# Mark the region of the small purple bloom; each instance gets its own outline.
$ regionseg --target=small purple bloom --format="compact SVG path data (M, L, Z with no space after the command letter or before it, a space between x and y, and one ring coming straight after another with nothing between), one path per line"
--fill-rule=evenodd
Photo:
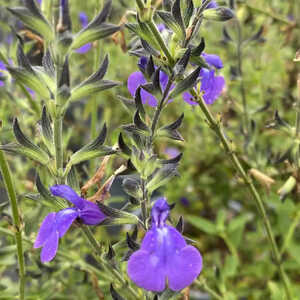
M215 76L215 69L210 69L202 68L199 75L201 79L201 92L204 92L203 98L206 104L212 104L218 98L222 91L225 85L225 80L223 76ZM203 53L202 56L205 60L207 64L214 68L219 69L223 68L223 63L219 56L213 54L209 54ZM193 101L193 96L188 92L184 92L183 97L184 101L191 105L197 105L197 102Z
M41 5L42 0L37 0L37 2Z
M3 78L4 75L3 72L0 71L0 83L0 87L4 86L4 82L1 78ZM0 70L4 71L6 70L6 66L3 61L0 61Z
M215 2L217 1L211 1L206 8L206 9L217 8L218 6L219 5Z
M133 98L135 95L136 91L139 86L144 84L148 82L144 75L142 71L138 71L133 73L128 77L127 86L129 91ZM148 105L153 107L157 106L157 99L151 94L145 90L141 88L141 96L143 104L148 104ZM160 71L160 83L163 90L167 87L168 78L167 74L162 71ZM139 66L141 70L145 70L147 63L147 58L145 57L141 57L138 63Z
M87 15L83 12L80 12L78 16L83 29L85 27L88 25L88 19ZM88 52L92 47L92 43L88 43L84 45L77 49L76 50L77 53L84 54Z
M180 153L180 152L177 148L173 147L167 147L164 152L165 152L166 156L167 154L168 159L171 159L179 155Z
M160 33L162 33L166 28L166 26L162 23L161 23L157 25L157 27Z
M214 54L209 54L203 53L202 56L205 60L208 65L215 67L217 69L222 69L223 67L223 63L219 56Z
M189 202L188 198L184 197L182 197L181 196L180 201L182 205L187 207L188 206L190 205L190 200Z
M50 188L51 193L55 196L63 198L75 205L75 207L66 208L57 212L52 212L47 215L42 223L33 248L38 248L42 247L40 258L43 263L51 261L55 257L58 247L58 241L68 230L75 219L78 218L85 224L90 225L96 225L102 222L106 217L100 210L96 204L86 200L77 195L77 193L67 185L55 185Z
M202 268L202 258L199 252L195 247L188 245L182 235L172 226L166 225L166 221L169 213L170 208L165 198L159 198L155 203L152 209L152 224L151 228L146 234L142 242L140 249L132 254L128 262L128 276L139 286L150 291L161 292L166 288L166 280L170 289L174 291L178 291L186 287L192 283L200 273Z

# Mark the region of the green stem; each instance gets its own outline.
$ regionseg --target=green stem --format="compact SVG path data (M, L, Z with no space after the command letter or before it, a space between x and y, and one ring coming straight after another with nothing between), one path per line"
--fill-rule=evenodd
M215 299L220 300L224 300L221 295L220 295L209 287L206 282L206 281L202 279L203 280L197 280L196 279L195 284L201 288Z
M164 103L167 98L171 87L173 82L173 80L172 76L170 76L166 87L163 94L162 98L160 102L156 108L152 123L151 128L150 144L152 144L155 133L156 127L158 123L160 115L162 111Z
M292 22L291 22L278 15L276 15L273 13L265 9L265 8L263 9L256 6L250 5L250 4L245 2L245 5L249 8L257 12L261 13L270 17L274 19L275 20L279 21L288 25L292 25L297 24Z
M25 299L25 267L23 251L22 238L22 224L18 208L17 198L9 167L4 154L1 150L0 152L0 169L2 177L4 181L10 202L12 211L13 221L15 233L15 238L17 249L17 253L19 269L19 297L21 300Z
M224 133L220 122L217 122L209 110L202 96L200 96L197 102L198 102L199 106L206 117L209 124L211 128L217 135L220 139L223 146L227 154L230 158L234 166L240 175L243 179L253 197L267 233L268 239L271 246L274 257L282 282L283 282L287 298L287 299L292 300L292 295L289 280L282 266L281 261L281 256L277 246L269 220L267 216L265 208L262 200L253 183L251 179L247 174L234 151L232 150L232 146L226 137Z
M60 116L56 116L55 120L54 121L54 139L55 149L56 163L56 167L57 175L59 183L62 183L60 178L63 170L63 158L62 139L62 119Z
M237 42L237 52L238 66L238 70L240 78L240 87L242 99L244 123L244 127L246 138L249 134L249 121L248 108L244 83L243 77L242 62L242 30L241 25L238 19L236 19L238 35Z
M171 67L175 64L174 60L169 50L162 37L153 20L152 19L146 23L148 24L148 25L156 40L160 46L162 50L166 56L168 60Z
M122 285L124 287L126 286L127 290L131 295L133 298L131 299L140 299L140 297L136 291L130 286L129 287L128 283L122 276L117 269L112 266L110 266L107 262L102 256L102 250L100 246L94 237L91 231L87 226L83 225L82 224L81 228L84 234L97 254L96 258L97 258L106 271L109 271Z

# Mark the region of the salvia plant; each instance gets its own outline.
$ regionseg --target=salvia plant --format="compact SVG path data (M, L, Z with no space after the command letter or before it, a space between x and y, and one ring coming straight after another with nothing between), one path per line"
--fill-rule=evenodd
M240 183L247 189L247 201L255 206L254 213L261 222L256 243L265 243L272 263L264 272L269 272L272 299L297 299L297 288L288 272L292 267L284 263L286 252L300 218L299 211L283 242L277 238L264 201L267 193L258 188L253 178L269 190L274 180L261 171L259 161L256 165L249 159L262 149L255 148L256 143L255 126L246 98L247 93L242 62L250 42L262 42L262 29L246 38L242 31L242 24L238 17L235 0L228 3L206 0L136 0L136 10L130 10L118 25L110 23L109 18L114 5L111 0L96 1L94 18L86 11L77 11L71 0L22 0L20 6L8 6L7 10L16 21L11 38L15 41L12 58L0 53L0 88L9 86L21 90L26 97L26 108L34 120L36 134L31 133L24 118L16 117L11 112L7 112L13 135L10 140L3 138L0 148L0 167L11 207L11 229L2 228L1 232L15 237L15 249L18 259L19 290L7 294L16 299L67 299L60 295L54 296L44 286L40 296L29 292L32 278L42 276L33 273L26 253L31 252L42 273L64 274L67 268L76 266L73 271L92 277L92 285L99 299L202 299L209 295L212 299L268 299L269 292L262 292L260 298L240 290L235 292L226 289L226 275L218 268L212 271L216 280L211 282L205 278L206 258L200 251L201 245L184 234L184 215L177 219L171 212L177 203L171 203L164 195L165 190L178 176L184 181L184 170L180 168L186 158L180 150L187 134L182 128L186 122L183 111L188 107L200 125L209 127L205 134L214 136L215 144L228 159ZM223 36L223 43L237 60L237 68L231 68L231 75L239 79L242 120L240 134L232 138L226 131L223 116L211 112L211 108L228 86L222 71L227 62L217 54L208 51L207 41L201 36L206 24L219 23ZM98 111L96 99L122 84L110 77L110 65L114 60L114 53L104 53L105 42L110 39L124 46L126 33L128 56L134 57L136 65L127 80L127 89L117 96L109 96L130 116L125 123L110 115L97 134ZM234 273L242 261L237 245L246 223L254 216L236 217L227 225L224 210L216 211L216 224L197 216L186 216L189 222L206 234L219 237L233 255L226 262L228 271ZM278 191L282 201L294 190L299 179L300 161L299 135L300 131L300 99L295 107L296 125L290 125L276 110L274 119L267 124L268 130L282 130L289 148L276 157L278 163L288 160L290 169L287 180ZM47 212L42 220L38 215L32 221L37 229L33 236L27 237L17 194L18 189L5 154L16 156L16 164L23 164L24 157L31 161L31 172L35 174L35 186L22 197L31 200ZM90 141L80 139L81 134L68 128L70 115L78 125L83 121L71 111L86 101L92 101L91 117L92 129ZM94 72L85 77L86 71L75 77L78 56L90 55L93 50L94 55L93 66ZM112 205L110 191L113 183L118 181L126 195L121 206ZM27 37L36 39L41 58L40 63L35 63L28 53ZM68 254L70 246L64 242L71 230L76 237L86 237L72 242L73 250L84 246L89 258L84 257L79 249L75 255ZM76 137L81 147L70 147L69 141ZM59 269L52 264L59 258L66 263ZM110 231L119 231L119 241L110 237ZM183 197L180 205L189 206L189 198ZM171 109L176 117L171 120L165 117ZM102 115L107 116L105 110L109 110L109 103L103 106ZM79 31L72 29L72 21L78 24ZM109 127L112 120L120 130ZM100 166L96 166L95 158L101 158ZM250 277L243 284L253 284ZM80 300L91 296L77 295ZM159 145L166 145L165 154ZM205 294L193 294L194 289ZM72 284L78 285L79 276ZM102 229L108 225L108 234ZM103 236L95 234L98 228ZM194 149L199 155L202 149ZM242 264L239 271L243 277ZM261 289L267 289L262 282ZM256 258L251 257L253 265Z

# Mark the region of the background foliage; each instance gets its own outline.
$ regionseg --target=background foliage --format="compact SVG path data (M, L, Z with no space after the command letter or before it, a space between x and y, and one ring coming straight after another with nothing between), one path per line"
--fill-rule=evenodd
M206 52L218 54L222 58L225 68L221 71L226 80L226 89L223 94L211 107L214 114L220 113L229 139L233 140L238 154L247 170L255 175L253 179L263 198L278 243L283 252L283 265L293 284L292 288L296 296L300 293L300 224L300 174L287 159L280 159L292 143L291 138L284 132L270 126L274 120L275 111L279 111L280 116L294 127L297 96L297 75L300 67L293 60L300 45L300 6L298 1L262 0L237 1L236 14L240 23L243 39L242 56L243 78L236 76L238 65L237 43L238 37L236 20L225 24L227 35L224 35L224 23L206 22L200 33L206 40ZM208 127L199 109L188 105L179 96L162 116L161 124L169 124L184 111L185 117L181 131L185 141L171 145L184 153L179 170L181 174L156 194L164 194L170 202L176 203L173 213L174 224L182 214L185 220L185 235L196 241L204 259L204 268L200 276L225 299L284 299L284 294L263 228L256 211L255 204L212 131ZM27 299L98 299L102 292L110 299L107 283L98 269L98 265L89 254L90 250L86 241L75 228L62 239L58 257L50 264L42 265L39 260L39 251L33 250L32 245L40 223L49 210L42 202L31 199L25 195L36 193L34 168L39 168L20 156L8 156L13 173L24 224L24 242L27 271ZM137 70L137 58L123 51L121 45L108 38L94 44L93 50L84 55L75 53L70 60L72 81L79 82L95 69L95 63L108 52L111 60L107 78L123 83L122 85L70 106L65 121L64 141L74 152L98 133L106 120L109 130L107 143L112 145L117 142L120 125L130 122L130 116L118 99L118 95L130 97L125 83L130 73ZM21 90L8 77L5 86L0 88L0 118L2 125L0 140L2 145L13 139L12 121L17 116L25 133L39 141L38 121L40 117L35 113ZM0 212L0 299L13 299L17 289L17 267L14 241L11 229L11 215L5 191L1 185ZM0 51L16 62L16 37L8 44L12 28L19 24L3 7L16 5L17 1L0 0ZM78 13L84 10L91 19L102 4L100 0L87 1L71 0L70 4L74 32L80 29ZM100 226L94 229L97 239L107 246L109 241L116 243L128 228L105 228ZM110 21L117 25L126 12L135 7L135 1L114 1ZM82 164L77 167L81 186L95 171L101 160L96 159L88 163ZM249 117L252 121L249 137L242 133L243 112L241 82L244 86ZM120 189L120 180L116 180L108 203L120 207L126 196ZM38 64L41 58L37 43L27 38L25 48L28 56ZM292 174L298 180L291 192L281 199L278 191ZM201 287L195 285L190 288L190 299L208 299L208 295ZM108 178L120 163L120 158L112 158L106 173ZM156 146L160 153L164 153L168 143L163 141ZM124 42L130 44L130 33L124 28ZM274 181L256 175L253 169L259 170ZM43 182L48 185L54 184L43 175Z

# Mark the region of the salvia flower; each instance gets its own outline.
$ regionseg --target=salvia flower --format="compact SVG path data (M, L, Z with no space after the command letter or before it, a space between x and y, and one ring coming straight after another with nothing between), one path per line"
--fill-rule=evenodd
M146 234L142 242L140 249L132 254L128 262L128 276L139 286L150 291L160 292L164 290L167 282L170 289L174 291L178 291L186 287L192 283L200 273L202 268L202 258L199 252L195 247L188 245L182 235L173 227L166 224L166 221L169 214L170 208L165 198L159 198L155 203L152 209L152 224L151 228Z
M61 238L68 230L76 218L80 219L82 223L89 225L96 225L102 222L106 217L100 210L96 204L86 200L77 195L77 193L67 185L55 185L50 188L51 193L55 196L61 197L74 204L74 207L66 208L57 212L52 212L47 215L42 223L38 234L34 244L34 248L38 248L43 247L40 256L42 262L49 262L55 257L58 247L59 238Z
M6 70L6 66L1 60L0 63L0 87L4 86L4 79L3 81L4 75L2 71L1 73L1 70L4 71Z
M180 152L177 148L173 147L167 147L164 152L166 155L168 159L170 159L174 158L180 154Z
M202 56L206 62L212 69L202 68L199 75L200 76L201 86L200 91L203 92L203 98L206 104L211 104L215 102L215 101L220 95L225 85L225 80L223 76L215 76L215 69L219 69L223 68L223 63L219 56L213 54L209 54L203 53ZM188 92L184 92L183 97L184 101L191 105L197 105L197 102L193 101L193 96Z
M83 12L80 12L78 15L80 22L82 26L82 28L86 27L88 24L88 19L87 15ZM84 45L77 49L76 50L77 53L84 54L88 52L92 47L92 43L88 43Z
M141 57L139 60L138 65L141 71L133 72L129 77L127 82L127 86L130 93L134 98L135 94L135 93L138 87L147 83L147 80L145 76L143 71L145 71L148 59L145 57ZM141 88L141 96L143 104L148 104L148 105L153 107L157 106L158 102L156 98L151 94L145 90ZM168 76L165 72L161 71L160 72L160 83L162 90L165 90L168 80Z
M211 1L206 8L206 9L217 8L218 6L219 5L215 2L217 1Z

